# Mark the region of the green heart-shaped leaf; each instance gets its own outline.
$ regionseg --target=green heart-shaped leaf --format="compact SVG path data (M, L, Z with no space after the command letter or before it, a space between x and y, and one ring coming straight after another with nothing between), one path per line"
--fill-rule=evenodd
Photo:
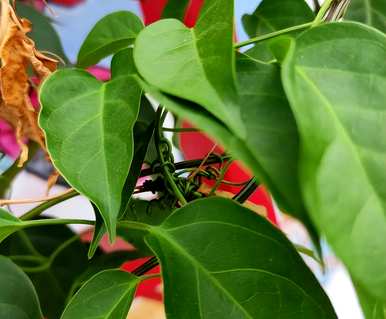
M85 71L73 69L59 71L55 73L44 82L40 92L40 98L42 106L39 122L45 132L48 150L55 166L71 185L95 203L102 215L112 241L115 235L115 228L121 205L122 192L131 163L133 155L133 127L137 117L140 100L141 91L134 79L129 76L120 76L106 83L101 83Z
M324 318L337 318L327 297L311 272L286 237L264 218L228 199L213 197L192 202L177 210L159 226L139 225L133 222L121 223L129 227L147 229L145 240L160 260L164 283L166 312L168 318L233 318L265 319L301 317L305 319Z
M256 37L290 27L312 21L315 15L307 3L303 0L262 0L259 4L255 11L251 14L245 14L242 18L243 26L250 37ZM267 44L267 40L254 45L246 54L262 61L269 61L274 58Z
M365 23L369 25L377 28L386 33L386 2L383 0L351 0L351 2L346 13L345 18Z
M7 258L3 256L0 256L0 274L1 272L0 281L0 312L1 318L24 319L42 319L43 317L40 309L39 302L34 287L29 279L18 267Z
M143 28L143 23L136 15L128 11L119 11L107 15L100 20L96 24L87 36L79 51L77 63L79 67L85 67L96 64L98 62L103 58L108 56L132 44L138 34Z
M94 318L117 319L125 319L128 312L135 293L136 287L139 282L139 278L129 273L118 270L107 270L99 273L86 282L70 301L63 313L60 319L71 319L75 318L80 319Z
M382 299L386 299L386 172L386 145L384 137L386 133L386 63L386 38L384 34L376 30L357 23L332 23L313 28L300 36L292 46L283 66L282 78L299 128L302 145L300 159L301 185L306 203L314 222L325 235L337 254L346 264L355 280L368 291Z
M162 20L147 27L137 37L134 49L134 59L139 72L147 82L172 95L192 101L201 105L233 129L238 136L245 136L238 108L233 69L234 58L233 41L233 1L227 0L214 0L205 2L201 13L201 17L194 28L189 29L180 21L172 19Z
M8 212L0 208L0 243L6 238L13 233L23 228L23 222Z

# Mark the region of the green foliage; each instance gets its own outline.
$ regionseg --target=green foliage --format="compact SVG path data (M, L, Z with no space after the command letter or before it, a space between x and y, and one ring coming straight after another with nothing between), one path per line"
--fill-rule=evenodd
M370 292L379 298L386 299L386 248L384 244L386 240L386 173L384 169L386 145L378 136L386 132L383 116L386 97L386 67L384 63L386 54L386 38L384 34L368 27L353 23L332 23L309 30L299 36L292 45L283 65L283 82L297 122L302 143L300 154L300 169L301 183L305 201L313 220L348 267L353 277Z
M43 314L49 318L58 318L65 307L65 303L72 284L81 272L85 270L88 264L86 253L86 246L80 242L79 238L68 228L62 225L56 225L54 226L44 226L37 228L30 228L16 233L5 240L0 246L0 254L8 256L20 267L25 271L35 287L39 298Z
M135 292L136 287L139 282L139 278L135 276L125 272L117 270L107 270L99 273L90 279L75 295L70 301L60 319L87 318L125 319Z
M103 58L115 53L131 44L143 27L143 24L139 18L131 12L123 11L119 11L110 14L101 19L92 29L83 43L78 55L78 61L77 63L79 67L86 67L97 63Z
M13 263L7 258L3 256L0 256L0 274L1 272L0 281L0 314L2 318L23 319L41 319L42 317L38 299L34 288L31 282L25 274Z
M267 184L283 208L304 221L315 239L316 233L308 219L301 198L297 174L298 136L293 118L281 86L278 67L272 65L264 64L242 55L237 60L237 85L232 73L234 66L230 52L232 52L231 25L227 28L206 28L205 37L200 40L201 29L214 19L214 6L207 6L207 12L192 31L176 20L163 20L148 27L140 34L135 43L134 56L139 73L149 83L166 93L189 101L179 100L172 104L164 98L159 102L181 117L189 118L194 124L207 131L237 157L243 160L260 180ZM196 112L197 106L187 107L183 111L181 103L198 103L215 117L221 122L225 123L227 128L221 127L214 132L213 121L203 120L200 113L198 118L184 112L190 110ZM217 1L226 15L232 15L233 8L228 5L229 1ZM192 56L200 56L196 51L201 43L205 46L201 54L206 58L192 62ZM213 47L206 44L207 39L220 37L221 45ZM222 57L222 63L217 62L209 64L210 56ZM209 47L210 51L204 52Z
M252 14L245 14L242 18L244 28L250 37L255 37L260 36L296 25L299 25L313 20L315 16L313 12L304 0L263 0ZM254 47L249 50L247 54L257 59L264 61L269 61L274 58L267 45L266 41L254 45Z
M348 269L353 279L366 319L385 319L386 289L386 210L385 136L386 66L385 6L383 1L353 0L345 18L365 22L368 26L355 22L325 22L323 16L337 17L338 1L325 1L316 18L304 0L263 0L252 14L244 15L243 22L251 39L234 44L233 0L204 1L200 17L193 29L181 23L188 1L168 1L162 20L146 27L133 13L123 11L110 14L98 22L88 35L78 55L78 67L87 67L112 54L111 80L102 83L82 69L65 69L52 74L40 87L40 124L44 132L51 162L76 191L48 201L19 218L0 208L0 253L9 257L0 257L0 318L42 318L33 283L46 318L126 318L138 283L152 277L144 274L160 262L167 318L305 318L337 318L329 300L298 252L321 258L319 240L323 235ZM281 209L305 225L314 242L317 253L293 245L282 232L264 218L240 205L256 188L257 179L268 188ZM186 119L222 145L225 154L175 163L172 146L163 135L167 111L178 117L177 124ZM232 200L212 196L214 188L208 191L203 179L212 179L216 186L230 182L223 180L224 160L240 160L254 176ZM77 194L86 195L95 209L96 221L38 218L45 209ZM62 55L60 43L47 18L27 7L20 7L36 26L32 35L39 47ZM107 255L97 248L106 231L113 242L116 234L137 248L134 252L118 251ZM94 236L90 244L83 243L63 223L94 224ZM125 261L145 256L155 256L129 274L116 269ZM0 177L0 190L3 195L20 169L15 164ZM137 199L133 194L152 192L152 200ZM255 46L243 53L237 51L248 43ZM176 123L175 134L184 134Z

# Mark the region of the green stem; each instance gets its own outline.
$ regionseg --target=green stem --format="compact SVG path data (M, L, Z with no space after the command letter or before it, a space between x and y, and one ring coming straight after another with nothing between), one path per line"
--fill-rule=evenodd
M224 178L227 171L232 163L232 159L225 163L225 164L221 169L220 175L216 181L215 185L213 187L209 193L208 196L210 196L214 195L216 191L221 184Z
M36 220L26 221L22 223L23 227L34 227L50 225L60 225L73 224L77 224L94 225L95 223L96 222L90 220L76 219L42 219L40 220Z
M259 186L256 181L255 178L253 178L247 183L249 184L245 185L241 191L233 197L234 200L242 204L243 203L248 199L257 188Z
M161 139L162 137L161 128L163 121L162 121L165 117L167 113L163 112L163 107L159 107L157 111L156 123L155 128L156 132L155 133L155 142L156 150L160 160L161 164L161 168L165 178L168 184L169 184L180 203L183 206L187 204L187 202L177 185L175 183L172 175L169 169L165 160L164 155L160 148Z
M13 261L24 261L40 263L45 263L47 260L47 258L38 256L30 255L12 255L8 257Z
M148 225L143 223L132 221L123 221L118 223L118 227L121 227L131 229L139 230L148 232L150 230L151 226Z
M76 191L74 190L72 191L67 193L61 196L51 200L45 202L39 205L27 212L23 215L19 218L24 221L33 219L49 208L53 206L66 200L76 196L80 194Z
M160 278L161 276L161 274L157 273L159 274L155 274L143 275L139 277L143 280L146 280L156 278Z
M174 164L176 170L188 169L195 168L199 167L202 163L202 159L197 159L199 160L190 160L186 161L178 162ZM227 160L231 159L231 156L226 155L222 156L215 156L211 155L205 162L205 166L213 164L216 164L221 163ZM151 168L147 168L141 171L140 176L141 177L147 176L159 173L161 168L157 167L156 169Z
M192 128L169 128L163 127L162 130L166 132L173 132L177 133L190 132L201 132L201 130L200 129Z
M241 42L238 43L234 45L234 48L238 49L238 48L251 44L256 43L272 38L276 37L280 35L288 33L299 30L305 29L313 25L314 21L294 26L280 30L260 36Z
M323 18L329 9L334 0L325 0L318 13L313 22L311 26L314 27L318 25L323 22Z
M45 271L49 269L59 254L68 247L79 239L79 235L75 235L70 238L64 242L59 246L56 249L50 256L47 261L40 265L36 267L22 267L22 268L25 272L34 273Z
M37 257L44 258L44 257L35 247L30 239L27 235L24 230L21 230L16 233L16 234L24 244L25 246L31 253L32 254Z

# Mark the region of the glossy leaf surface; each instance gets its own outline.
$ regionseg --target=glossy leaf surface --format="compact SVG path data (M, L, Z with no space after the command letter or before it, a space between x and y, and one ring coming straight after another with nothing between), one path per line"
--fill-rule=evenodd
M143 25L140 19L133 13L126 11L118 11L110 14L101 19L93 28L88 35L83 43L78 55L78 66L85 67L95 64L105 57L117 52L133 43L137 35L142 30Z
M165 305L168 318L281 318L337 318L327 297L312 274L294 248L283 234L262 217L230 200L222 198L211 198L192 202L175 212L158 227L147 226L149 234L144 238L160 260L165 289Z
M25 274L13 263L7 258L3 256L0 256L0 274L1 272L0 281L0 318L25 319L42 319L43 317L41 313L38 299L34 288L31 282Z
M60 319L71 319L75 318L80 319L96 318L113 319L126 319L135 291L136 287L139 282L139 278L129 273L118 270L107 270L99 273L86 282L84 286L78 291L70 301Z
M386 136L386 104L386 67L385 63L386 49L386 37L381 32L357 23L333 23L314 28L302 34L292 46L283 66L283 82L300 131L302 145L300 161L301 186L308 209L315 223L325 235L337 254L344 262L357 282L377 298L386 299L386 169L386 144L384 139L379 136Z
M133 129L138 113L141 91L136 83L131 77L123 76L118 77L106 83L102 83L84 71L74 69L55 72L43 85L40 92L42 107L40 115L40 124L45 132L49 152L55 166L72 186L95 203L102 215L110 236L114 239L116 221L118 217L121 205L122 192L129 170L133 156Z
M386 2L382 0L351 0L351 2L346 13L345 18L365 23L378 29L386 33Z

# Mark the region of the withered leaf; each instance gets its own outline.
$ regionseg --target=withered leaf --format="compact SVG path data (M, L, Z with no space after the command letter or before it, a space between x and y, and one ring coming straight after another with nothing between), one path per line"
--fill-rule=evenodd
M33 88L29 76L28 69L32 68L38 80L42 80L54 71L57 66L58 61L43 54L36 49L34 43L26 34L32 30L32 24L26 19L18 18L7 0L1 0L0 47L0 58L1 62L0 75L0 117L7 122L14 128L17 140L22 150L19 164L22 165L28 156L28 150L24 142L27 138L36 142L45 150L44 134L38 125L37 119L38 113L33 106L30 99L30 93Z

